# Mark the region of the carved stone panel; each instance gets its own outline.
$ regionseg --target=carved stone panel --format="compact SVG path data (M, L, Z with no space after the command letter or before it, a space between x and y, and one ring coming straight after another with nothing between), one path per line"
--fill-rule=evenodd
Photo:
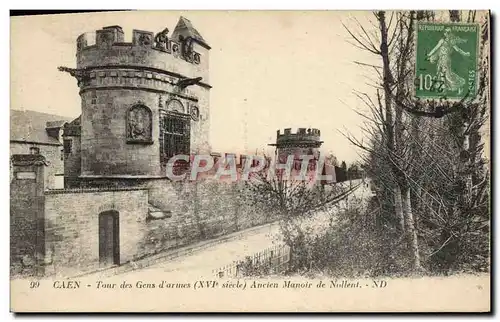
M195 105L191 105L190 112L192 120L197 121L198 121L200 117L199 108Z
M200 64L200 59L201 61L200 54L198 53L194 53L194 55L193 59L196 64Z
M185 114L186 112L184 106L179 100L175 99L172 99L167 102L167 110L170 111Z
M175 57L178 57L180 53L180 49L178 44L173 42L171 43L172 53Z
M152 143L152 114L150 109L142 104L138 104L129 109L127 116L127 142L134 143Z
M134 30L133 33L133 43L136 45L146 47L151 47L153 46L153 42L154 34L151 32L146 31Z

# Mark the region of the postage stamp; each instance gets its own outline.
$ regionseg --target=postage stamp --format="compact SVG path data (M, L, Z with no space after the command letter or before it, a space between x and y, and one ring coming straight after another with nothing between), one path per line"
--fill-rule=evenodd
M9 204L10 220L10 307L13 312L481 312L490 312L491 196L490 186L489 11L377 11L125 11L11 17L10 196ZM445 101L463 98L470 91L478 98L473 103Z
M421 98L435 98L460 99L467 95L474 96L477 90L478 56L480 24L418 22L417 26L415 87L416 97Z

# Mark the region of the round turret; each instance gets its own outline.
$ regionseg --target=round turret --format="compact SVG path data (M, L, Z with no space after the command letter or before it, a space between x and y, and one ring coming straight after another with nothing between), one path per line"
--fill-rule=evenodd
M285 163L288 156L293 155L295 160L301 160L304 155L311 155L318 159L319 155L319 149L323 141L320 140L320 130L312 128L298 128L296 132L292 132L291 128L286 128L282 134L280 130L277 131L276 143L268 145L272 146L276 146L276 154L281 163Z
M279 148L286 147L311 147L316 148L320 147L323 142L320 139L320 130L312 128L300 128L293 134L290 128L286 128L288 129L284 129L284 133L281 134L280 130L277 131L277 137L275 146Z
M109 26L95 32L82 34L77 39L77 69L61 68L77 78L82 102L81 129L81 177L164 177L166 161L175 154L188 154L192 151L202 151L209 146L209 84L208 59L209 47L187 19L181 17L171 37L168 34L168 28L156 33L133 29L132 42L124 42L124 32L120 26Z

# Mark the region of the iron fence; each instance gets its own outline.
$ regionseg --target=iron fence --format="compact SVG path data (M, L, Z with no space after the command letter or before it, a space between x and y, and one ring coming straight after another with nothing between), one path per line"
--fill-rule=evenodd
M235 261L232 263L219 268L212 271L212 273L215 277L222 278L233 278L249 276L258 276L272 274L282 274L287 271L290 259L290 247L284 244L280 244L268 248L260 252L254 254L250 256L246 256L245 260Z

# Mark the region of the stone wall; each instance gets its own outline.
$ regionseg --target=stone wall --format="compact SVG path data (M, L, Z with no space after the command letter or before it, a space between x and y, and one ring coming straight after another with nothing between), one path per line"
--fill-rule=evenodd
M10 142L10 155L19 154L30 154L30 147L35 147L39 148L40 154L44 156L48 164L44 172L45 180L45 187L52 189L58 188L62 188L64 169L64 162L61 158L62 145L48 145L14 142ZM11 181L12 179L12 172L11 174Z
M45 200L44 193L44 182L45 160L42 155L14 155L12 158L12 178L10 186L10 250L11 270L15 272L21 272L25 274L33 274L37 273L38 263L44 257L44 204Z
M82 109L81 142L82 175L160 175L160 170L158 116L157 110L152 107L158 104L157 95L145 91L121 89L103 90L96 91L96 104L91 104L92 91L82 92L82 100L85 105ZM127 111L140 101L152 111L153 117L152 135L154 139L151 144L130 144L127 140Z
M151 220L146 223L145 234L140 247L143 256L149 255L205 239L209 239L273 221L274 217L255 210L252 204L249 192L242 183L230 183L209 181L185 182L177 182L157 181L150 184L149 203L169 214L165 219Z
M47 191L45 198L45 206L46 256L51 264L47 269L47 274L64 275L78 274L99 269L99 214L111 210L116 210L119 214L119 234L120 264L132 260L137 253L147 215L148 203L147 189L115 189L108 191L100 191L89 189L75 190Z
M34 198L35 192L29 187L19 187L23 192L18 194L18 198L12 200L11 211L16 218L41 218L42 229L37 229L35 220L30 221L31 225L24 233L36 237L35 231L44 231L42 250L45 275L69 276L97 270L103 268L99 262L99 215L110 210L118 212L119 220L119 263L122 264L199 241L213 238L258 225L273 221L272 217L267 214L256 211L252 205L251 199L243 183L203 181L199 182L171 182L167 180L145 181L140 187L130 188L93 188L52 190L38 192L38 199ZM151 210L161 211L165 216L156 218L149 214ZM25 242L30 247L36 245L36 241L30 239ZM22 255L25 251L34 252L26 247L19 250L18 255ZM25 200L31 200L28 205Z
M64 184L63 188L66 188L78 186L80 181L79 177L81 174L81 136L65 136L64 139L69 141L68 145L70 146L68 153L64 153Z
M197 97L196 101L179 96L170 91L162 94L136 88L100 88L95 90L88 90L81 93L82 102L81 147L82 174L107 176L114 175L149 176L154 177L166 175L161 172L160 161L160 111L170 111L169 102L174 99L180 102L184 108L181 114L190 115L190 108L199 108L199 120L190 120L190 147L193 152L209 152L209 115L208 100L209 90L202 88L197 88L193 90ZM147 107L151 112L151 141L146 144L130 143L127 138L127 113L134 106L139 104Z

